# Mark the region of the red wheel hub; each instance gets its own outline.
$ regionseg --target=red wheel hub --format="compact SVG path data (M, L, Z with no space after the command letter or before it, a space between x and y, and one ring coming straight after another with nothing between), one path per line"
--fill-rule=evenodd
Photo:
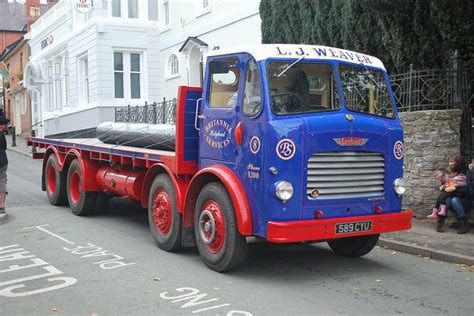
M70 192L70 196L73 202L73 203L77 204L80 200L81 196L81 181L79 172L76 170L72 172L70 179L69 188Z
M198 227L201 240L203 241L207 249L212 253L218 253L222 248L224 244L226 231L224 214L221 209L218 203L212 200L208 200L204 205L201 211L199 218L199 227Z
M56 190L56 172L53 164L50 164L47 169L47 189L49 194L54 194Z
M153 219L155 226L161 234L167 234L170 230L172 222L172 208L171 201L167 192L163 190L159 190L155 195L153 202L152 208L153 212Z

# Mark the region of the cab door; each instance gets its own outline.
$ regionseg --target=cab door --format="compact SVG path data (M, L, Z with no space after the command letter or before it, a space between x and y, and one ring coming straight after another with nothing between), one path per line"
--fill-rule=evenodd
M236 139L236 153L234 171L239 177L247 196L252 210L261 210L252 212L252 220L255 234L262 234L261 228L265 226L266 214L262 211L266 209L264 196L266 196L265 185L265 168L264 164L265 150L265 126L266 118L263 105L262 74L258 64L253 57L248 54L244 60L244 72L242 78L242 91L237 108L237 135L241 135L241 139Z
M205 86L204 97L198 113L200 132L200 142L199 146L200 154L200 168L217 163L226 165L232 169L236 161L236 154L235 131L239 118L238 113L241 109L238 105L242 97L241 93L243 70L244 65L243 61L243 54L237 54L209 58Z

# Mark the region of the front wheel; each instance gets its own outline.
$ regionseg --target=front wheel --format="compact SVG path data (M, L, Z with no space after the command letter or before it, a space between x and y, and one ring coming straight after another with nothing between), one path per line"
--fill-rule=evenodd
M369 253L375 246L379 238L379 234L374 235L370 235L349 237L328 241L329 246L336 254L348 257L360 257L365 255Z
M207 266L216 271L221 272L227 271L236 268L244 262L248 251L248 246L243 236L239 233L235 216L235 211L230 197L227 191L223 185L219 183L210 183L203 188L198 197L195 210L195 216L194 223L196 243L201 256Z
M168 175L164 174L159 174L154 180L151 186L148 201L148 211L149 225L154 239L159 247L160 248L166 251L175 251L181 248L182 231L181 227L182 218L178 211L174 187Z

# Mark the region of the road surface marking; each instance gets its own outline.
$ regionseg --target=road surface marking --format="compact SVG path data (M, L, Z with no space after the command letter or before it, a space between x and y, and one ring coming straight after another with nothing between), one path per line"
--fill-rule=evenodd
M70 277L53 277L64 273L44 260L37 258L28 251L16 244L6 246L0 247L0 296L9 297L22 297L42 293L67 287L77 283L77 279ZM25 270L25 272L33 272L28 276L24 276L14 279L7 280L8 273L20 270ZM25 288L29 283L33 283L34 290L19 292L14 290ZM7 263L11 261L16 261L21 259L20 263L6 266L2 266L3 262ZM46 287L38 288L38 282L48 282ZM49 286L49 282L56 282L59 281L63 283Z
M65 242L69 244L74 245L75 243L68 240L48 230L42 227L45 226L49 226L49 224L42 224L44 225L32 226L23 228L26 229L35 228L48 234Z
M180 306L180 308L184 308L193 307L197 305L206 304L212 302L216 302L220 300L217 298L213 298L205 300L201 300L209 295L206 293L200 293L199 289L188 287L182 287L175 289L175 291L182 294L174 295L169 295L169 292L161 292L159 295L161 298L169 301L172 303L176 303L186 301L185 303ZM229 303L223 303L225 304L213 305L190 311L194 314L209 310L222 308L232 305ZM252 316L252 313L245 311L235 310L227 311L226 316L239 315Z

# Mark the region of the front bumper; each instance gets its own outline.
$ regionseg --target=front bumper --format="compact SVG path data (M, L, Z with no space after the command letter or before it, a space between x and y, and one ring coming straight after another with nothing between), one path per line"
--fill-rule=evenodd
M279 222L269 221L267 229L267 241L277 243L285 243L307 241L314 241L356 236L377 234L394 231L407 230L412 227L411 222L412 222L413 212L410 210L397 213L351 217L324 219L307 220L303 221ZM341 234L336 234L336 224L365 221L372 220L372 229L368 231L347 233Z

